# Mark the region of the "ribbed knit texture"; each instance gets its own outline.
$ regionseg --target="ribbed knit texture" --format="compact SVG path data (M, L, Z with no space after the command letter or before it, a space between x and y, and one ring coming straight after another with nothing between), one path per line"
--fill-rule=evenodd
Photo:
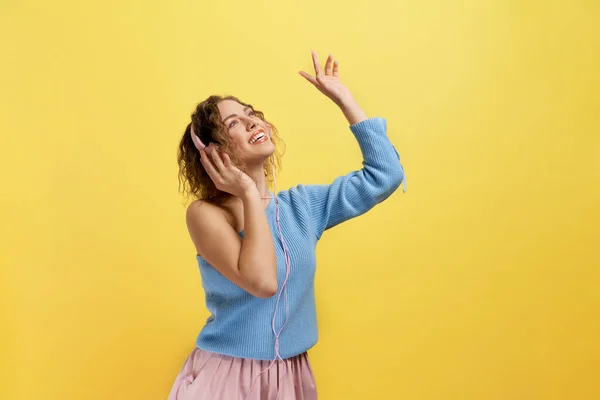
M286 287L289 307L288 320L281 334L279 351L282 358L288 358L303 353L315 345L318 337L314 290L314 280L316 265L315 251L317 243L324 231L342 222L362 214L387 198L398 188L404 179L404 173L398 153L387 137L387 123L384 118L374 117L349 126L358 141L364 159L363 168L339 177L330 185L299 185L277 194L282 232L288 246L291 260L291 270ZM271 361L275 356L272 321L277 295L267 299L257 298L232 283L201 257L197 256L203 285L206 295L206 305L211 314L196 341L196 346L201 349L230 356ZM278 283L281 289L286 273L285 259L275 217L275 201L271 200L266 212L276 250ZM280 329L286 317L285 299L282 295L277 312L276 329Z

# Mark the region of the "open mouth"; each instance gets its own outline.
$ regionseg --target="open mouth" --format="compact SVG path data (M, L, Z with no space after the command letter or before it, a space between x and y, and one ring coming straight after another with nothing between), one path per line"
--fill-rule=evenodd
M261 129L254 133L250 138L248 142L250 145L259 144L265 142L268 138L264 131Z

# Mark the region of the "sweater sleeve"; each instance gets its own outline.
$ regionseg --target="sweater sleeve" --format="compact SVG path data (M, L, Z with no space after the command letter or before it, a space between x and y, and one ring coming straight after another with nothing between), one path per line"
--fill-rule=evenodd
M402 182L406 185L403 168L401 164L399 155L387 136L387 120L380 117L373 117L349 126L357 140L363 156L363 168L335 179L330 185L299 185L299 189L307 202L311 220L315 235L320 238L324 231L352 218L363 214L387 198L400 186Z

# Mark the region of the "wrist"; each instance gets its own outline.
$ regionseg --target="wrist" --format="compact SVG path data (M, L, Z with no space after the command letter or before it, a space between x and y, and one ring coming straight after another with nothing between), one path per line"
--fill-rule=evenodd
M369 118L366 114L357 103L357 102L352 99L346 99L340 103L340 107L349 124L353 125Z
M244 203L258 199L259 201L260 199L260 193L256 185L252 184L253 185L249 185L241 192L239 197L241 198Z
M346 94L335 101L336 103L342 110L346 108L350 108L356 105L357 104L355 100L352 95L353 94Z

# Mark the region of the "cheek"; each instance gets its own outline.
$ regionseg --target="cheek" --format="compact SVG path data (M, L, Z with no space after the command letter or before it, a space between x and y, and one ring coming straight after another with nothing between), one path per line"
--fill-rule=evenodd
M242 147L246 145L247 145L247 140L243 134L233 133L230 134L230 135L237 147Z

